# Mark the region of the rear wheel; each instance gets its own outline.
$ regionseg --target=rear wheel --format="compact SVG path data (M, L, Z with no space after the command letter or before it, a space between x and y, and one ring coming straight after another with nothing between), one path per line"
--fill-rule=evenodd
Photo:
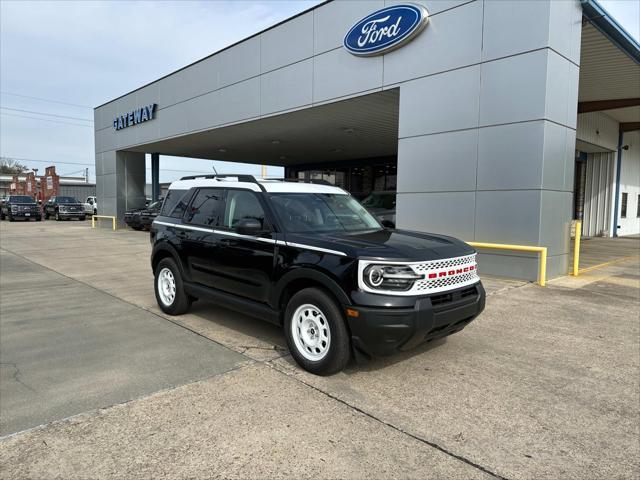
M300 366L311 373L322 375L326 375L338 372L345 368L350 358L350 339L341 310L336 301L321 289L315 288L307 288L295 294L288 303L285 314L285 334L290 351L293 357Z
M154 286L157 303L163 312L172 315L179 315L187 312L191 305L191 298L184 292L183 283L180 271L175 261L170 258L165 258L160 261L155 270L155 279Z

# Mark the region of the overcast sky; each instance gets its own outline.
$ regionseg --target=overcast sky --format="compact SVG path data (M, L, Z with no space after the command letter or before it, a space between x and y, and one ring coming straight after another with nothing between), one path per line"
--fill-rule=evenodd
M93 107L119 96L287 18L314 5L318 0L209 1L147 2L112 1L34 2L0 0L0 154L19 159L30 168L41 168L55 162L59 174L77 174L87 166L90 170L90 179L94 179ZM601 0L601 4L638 40L640 36L640 0ZM211 171L211 162L179 158L161 157L162 181L169 181L183 174ZM218 171L239 171L238 166L215 161ZM259 174L260 166L242 166L243 171ZM282 169L270 169L268 174L278 174ZM48 102L40 99L53 100L69 104Z

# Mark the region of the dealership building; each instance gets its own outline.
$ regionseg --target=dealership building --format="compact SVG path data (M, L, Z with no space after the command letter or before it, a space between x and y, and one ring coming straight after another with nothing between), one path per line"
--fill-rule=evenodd
M379 191L396 191L397 227L448 234L467 241L547 246L549 277L568 272L571 220L583 219L585 236L620 236L640 233L640 46L595 1L511 0L430 0L407 2L386 0L328 1L95 109L96 186L101 213L123 219L125 210L145 204L145 180L158 184L161 155L283 166L288 177L328 180L360 196ZM538 259L527 253L482 250L479 263L483 272L535 280ZM145 154L152 154L152 179L145 179Z

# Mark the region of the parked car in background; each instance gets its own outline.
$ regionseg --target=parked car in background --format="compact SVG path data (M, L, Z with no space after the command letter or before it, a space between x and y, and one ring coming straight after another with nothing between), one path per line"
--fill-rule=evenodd
M53 216L57 221L75 218L79 220L86 220L86 215L83 204L78 201L75 197L63 196L53 196L44 205L43 210L45 219L48 219Z
M157 201L142 209L133 210L125 212L125 223L135 230L149 230L153 221L157 216L162 206L162 201Z
M383 225L388 228L395 228L396 224L396 192L374 192L361 201L362 205L378 218Z
M37 222L41 220L41 213L37 202L31 196L25 195L9 195L2 203L0 207L0 220L7 218L11 221L20 218L27 220L34 218Z
M97 215L97 197L93 196L88 196L85 201L84 206L84 210L86 214L91 215Z

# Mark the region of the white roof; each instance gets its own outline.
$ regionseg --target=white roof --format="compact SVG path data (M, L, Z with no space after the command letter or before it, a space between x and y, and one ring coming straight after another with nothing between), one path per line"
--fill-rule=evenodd
M265 179L258 181L268 193L318 193L348 195L348 193L342 189L335 186L311 183L295 182L291 182ZM174 181L169 187L170 191L171 189L185 190L196 187L237 188L244 188L252 190L256 192L261 192L260 186L252 182L240 182L234 177L227 177L225 178L199 178Z

